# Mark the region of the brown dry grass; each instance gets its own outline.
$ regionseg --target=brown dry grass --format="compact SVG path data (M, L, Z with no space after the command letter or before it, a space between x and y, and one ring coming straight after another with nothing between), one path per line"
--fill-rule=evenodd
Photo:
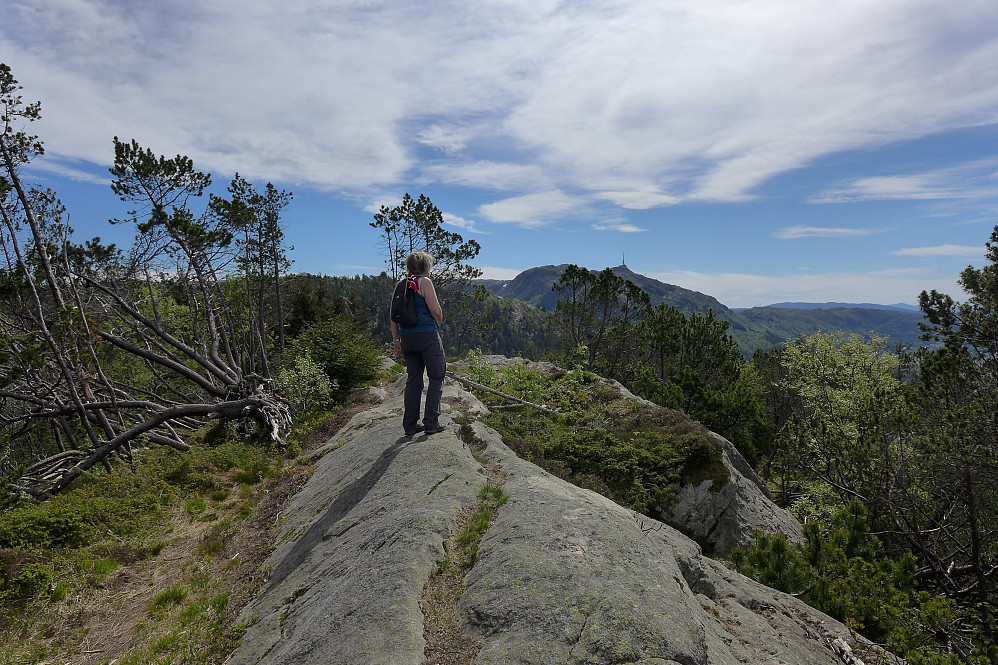
M126 550L141 551L112 541L104 541L107 557L119 560L119 566L97 585L75 584L62 601L35 605L35 621L9 624L0 633L0 663L20 663L94 665L120 660L130 655L140 663L146 660L135 655L178 631L177 617L199 597L206 599L228 597L221 611L212 610L203 618L231 631L237 615L258 588L260 566L269 554L276 531L276 516L285 502L307 481L307 468L286 466L285 470L253 487L231 484L229 498L208 508L215 517L208 522L189 514L181 502L174 504L165 515L162 524L150 538L166 542L154 557L129 556ZM168 613L156 613L153 601L165 591L182 584L191 602L179 604ZM195 627L180 631L180 641L186 631L197 642ZM256 504L251 513L244 518L245 506ZM232 640L239 631L232 631L225 639ZM222 662L222 654L212 662ZM216 650L226 645L214 644Z
M425 585L419 605L424 615L424 637L426 644L424 651L424 665L470 665L483 645L463 630L456 615L458 601L465 588L462 580L466 570L450 563L457 555L457 535L468 523L473 513L472 506L466 506L460 514L454 528L454 534L444 544L448 556L441 563Z

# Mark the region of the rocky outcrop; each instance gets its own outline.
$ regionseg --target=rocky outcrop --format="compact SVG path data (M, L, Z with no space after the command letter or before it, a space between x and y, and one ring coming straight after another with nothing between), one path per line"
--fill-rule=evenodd
M861 649L843 626L793 598L754 583L703 555L695 542L665 524L634 513L597 494L568 484L516 456L493 431L476 421L473 433L488 446L476 457L457 435L457 426L444 416L447 431L433 436L402 437L400 403L397 385L379 405L357 416L328 443L309 482L285 512L281 538L268 565L269 578L260 596L242 614L249 623L242 643L229 659L230 665L308 663L417 665L423 662L423 617L418 603L423 587L444 554L443 545L463 507L472 504L485 481L481 463L501 468L509 498L486 533L457 606L459 623L482 644L474 663L511 665L531 663L697 665L764 663L841 665L837 652L846 642ZM447 384L444 399L473 413L485 409L472 395Z
M693 484L680 485L676 494L668 503L658 506L656 511L659 519L694 539L709 553L728 555L736 546L748 546L753 542L753 532L782 533L792 542L801 542L803 538L801 525L793 515L773 502L764 482L731 442L719 435L712 433L720 444L722 460L727 472L727 479L721 483L712 477ZM482 357L481 362L495 368L511 364L529 364L542 370L551 371L558 369L549 363L531 363L519 358L490 355ZM624 397L657 408L652 402L634 395L618 382L610 380L611 385Z
M801 525L793 515L774 504L764 483L735 447L725 438L714 433L722 448L722 457L728 472L728 480L719 486L711 479L695 484L681 485L673 502L658 508L661 519L697 541L709 552L727 556L736 546L746 546L752 543L754 532L783 533L791 542L801 542L803 538Z

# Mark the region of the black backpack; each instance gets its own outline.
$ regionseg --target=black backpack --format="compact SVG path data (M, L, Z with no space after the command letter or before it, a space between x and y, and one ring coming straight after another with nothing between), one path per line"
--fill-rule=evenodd
M407 280L401 280L396 286L394 291L390 309L390 320L403 327L409 327L414 326L418 323L419 317L416 311L415 292L407 286Z

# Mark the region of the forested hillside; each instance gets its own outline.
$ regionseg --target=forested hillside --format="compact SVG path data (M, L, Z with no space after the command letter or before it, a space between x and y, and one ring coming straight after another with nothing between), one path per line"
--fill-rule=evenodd
M801 337L805 337L818 332L838 332L868 336L871 331L888 338L892 344L897 343L916 345L922 343L918 326L924 319L922 312L908 312L895 310L864 308L800 309L765 307L756 307L737 312L754 329L765 331L766 338L772 346Z

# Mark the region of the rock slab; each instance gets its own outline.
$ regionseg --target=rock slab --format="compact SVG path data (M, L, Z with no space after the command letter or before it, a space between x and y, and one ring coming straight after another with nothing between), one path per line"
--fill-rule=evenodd
M305 488L293 498L285 513L277 547L264 568L270 575L260 596L245 609L240 619L250 622L241 644L227 660L232 665L267 664L419 664L423 659L422 616L419 603L424 585L444 551L442 545L463 505L473 504L484 479L470 450L451 432L431 436L404 437L401 430L401 398L395 395L370 411L359 414L325 446L325 452Z
M793 598L749 580L704 555L693 540L661 522L632 512L597 494L566 483L516 456L493 430L476 421L474 434L487 443L483 461L502 468L508 497L485 536L457 607L458 622L483 645L473 661L480 665L562 664L723 665L762 663L793 665L842 665L834 645L847 642L868 665L880 660L867 644L857 642L845 627ZM242 614L249 623L244 639L228 661L231 665L338 664L423 664L423 619L418 600L463 506L471 505L484 481L480 463L455 434L457 427L444 417L449 430L436 436L402 437L398 386L394 386L382 403L356 417L328 443L310 481L288 507L279 543L269 562L269 579L260 595ZM471 395L448 383L444 393L480 414L485 408Z

